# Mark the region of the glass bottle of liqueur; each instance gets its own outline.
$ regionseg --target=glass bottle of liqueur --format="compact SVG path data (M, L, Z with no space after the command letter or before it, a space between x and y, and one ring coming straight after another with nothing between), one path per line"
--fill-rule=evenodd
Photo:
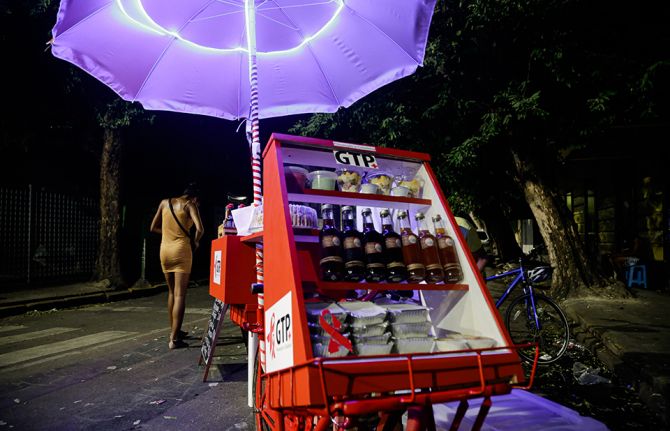
M319 235L320 241L322 258L320 264L322 279L328 281L338 281L342 279L344 275L344 264L342 256L342 247L340 233L335 226L333 214L333 206L325 203L322 207L322 213L323 225Z
M436 238L430 233L427 222L423 213L421 212L416 212L415 218L417 222L423 262L426 268L426 281L429 283L437 283L444 280L444 273L442 265L440 261L438 248Z
M355 229L354 212L354 207L348 206L342 207L342 226L344 273L344 277L345 281L358 282L365 278L365 257L363 249L363 235Z
M408 273L407 281L410 283L419 283L425 279L426 271L424 264L423 264L419 238L412 232L410 223L406 211L399 211L397 218L398 218L402 245L403 260L406 266Z
M457 283L463 279L463 273L457 253L454 240L446 234L446 226L444 221L439 214L432 218L434 224L439 253L440 260L443 266L445 277L445 282L450 283Z
M386 279L387 273L384 254L383 253L383 238L381 234L375 230L370 208L366 208L362 211L363 221L363 245L365 254L366 268L366 281L371 282L380 282Z
M402 251L402 244L400 235L393 230L393 223L392 218L388 209L384 209L380 211L380 216L382 224L382 236L384 240L384 244L387 272L387 276L386 281L394 283L398 283L407 279L407 270L404 263Z

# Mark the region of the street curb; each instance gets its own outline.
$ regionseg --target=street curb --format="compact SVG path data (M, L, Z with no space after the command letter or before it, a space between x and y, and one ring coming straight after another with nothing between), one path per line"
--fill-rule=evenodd
M167 291L167 285L163 283L150 287L136 288L132 288L116 291L103 291L95 293L86 293L73 295L59 296L41 300L14 301L4 306L0 306L0 318L23 314L32 311L44 311L56 308L60 309L69 308L98 303L102 303L113 302L130 299L134 297L142 297L149 296Z

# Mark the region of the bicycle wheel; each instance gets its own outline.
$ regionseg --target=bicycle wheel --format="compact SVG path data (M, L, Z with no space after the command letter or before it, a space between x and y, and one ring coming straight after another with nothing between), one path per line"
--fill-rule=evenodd
M569 329L568 322L564 314L555 302L542 294L533 294L535 302L535 307L540 325L539 331L532 313L531 294L525 294L515 299L507 309L505 322L514 344L522 344L532 342L538 343L539 347L538 364L549 364L555 362L564 354L567 349L569 338ZM532 362L535 356L535 346L518 350L519 355L525 360Z

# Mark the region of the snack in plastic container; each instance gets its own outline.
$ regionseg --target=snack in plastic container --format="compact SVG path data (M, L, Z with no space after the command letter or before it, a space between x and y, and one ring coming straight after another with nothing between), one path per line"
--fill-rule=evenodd
M338 350L334 352L329 352L329 344L327 343L323 344L319 343L312 343L313 356L318 357L343 357L349 355L349 350L343 346L338 345Z
M311 333L311 339L312 343L322 344L326 345L330 342L332 337L329 334L325 333L323 334ZM350 334L348 333L341 333L344 337L348 339L350 338Z
M461 338L438 338L435 340L436 346L436 350L441 352L462 350L466 350L470 349L470 347L465 339Z
M432 326L430 322L425 321L418 323L392 323L391 326L394 337L399 338L407 338L422 337L431 336L431 332Z
M354 347L354 353L360 356L383 355L390 353L395 343L390 342L385 344L356 344Z
M337 171L337 182L340 191L347 192L358 192L359 188L361 184L361 176L358 172L346 169L342 169Z
M400 186L396 186L391 189L391 196L409 197L410 195L410 191L408 187L402 186L398 185Z
M426 322L428 319L428 308L417 304L409 303L396 303L394 304L390 303L381 305L380 306L388 311L390 321L396 323L413 323Z
M307 178L308 173L307 169L297 166L288 165L284 167L284 172L286 184L287 192L301 192L304 190Z
M435 343L434 338L430 337L418 337L414 338L410 338L396 339L395 343L398 353L428 353L432 352Z
M309 321L318 324L319 322L319 318L321 314L324 309L328 309L331 315L336 317L342 323L347 322L347 312L341 308L338 304L334 303L320 302L316 302L314 303L305 303L306 314ZM331 317L327 315L324 317L327 321L331 322Z
M380 335L365 336L367 335L355 335L351 336L351 340L356 344L366 343L367 344L385 344L389 342L391 335L388 331Z
M341 302L337 305L348 313L351 326L356 327L375 325L384 322L387 314L385 309L371 302L361 301L350 301L346 302Z
M349 328L351 333L353 337L361 337L378 336L383 335L386 331L388 326L388 322L384 322L380 324L369 325L365 326L353 326Z
M486 337L476 336L465 336L464 338L470 348L475 349L481 349L495 347L497 343L494 339Z
M323 327L320 323L308 321L308 328L311 335L318 336L329 336L328 332ZM349 328L348 323L342 322L340 328L335 330L341 333L348 333ZM325 318L328 320L331 318L327 317Z
M390 195L393 181L393 179L390 174L384 173L377 173L366 176L366 182L369 183L374 184L378 186L381 194L386 195Z
M316 171L310 172L307 176L311 184L311 189L328 190L335 190L336 186L337 175L334 172L322 170L318 170Z
M398 182L398 186L405 187L409 189L409 197L416 198L421 198L423 185L424 185L424 180L418 176L410 180L403 179Z
M361 185L360 189L360 193L369 194L378 194L379 192L379 187L375 184L369 183L365 183Z

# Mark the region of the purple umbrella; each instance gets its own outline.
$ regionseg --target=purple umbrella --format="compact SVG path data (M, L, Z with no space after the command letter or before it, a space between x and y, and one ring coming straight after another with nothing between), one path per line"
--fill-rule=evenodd
M329 112L348 106L381 86L412 73L422 64L430 22L436 0L84 0L62 0L53 34L52 51L54 55L77 65L109 86L125 100L140 102L145 108L201 114L230 119L246 118L252 120L252 131L258 134L256 116L264 118L304 113ZM256 141L252 153L259 165L260 146ZM260 173L258 175L255 194L260 199Z
M109 86L125 100L139 102L146 108L208 115L229 119L246 118L250 120L254 200L257 205L261 198L260 150L258 119L302 113L329 112L348 106L381 86L413 73L422 64L429 27L436 0L62 0L53 34L52 51L54 55L77 65ZM262 252L257 253L257 268L262 268ZM262 271L257 276L262 283Z

